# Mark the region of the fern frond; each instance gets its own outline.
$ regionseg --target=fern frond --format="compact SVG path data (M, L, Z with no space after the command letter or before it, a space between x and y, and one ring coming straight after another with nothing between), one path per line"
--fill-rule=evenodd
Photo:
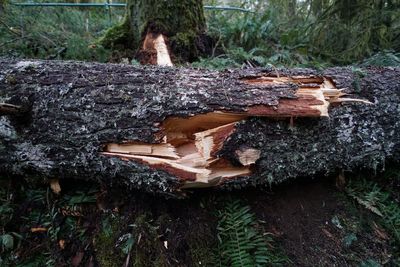
M221 258L222 266L242 267L265 266L276 266L281 264L287 262L287 258L281 254L273 254L276 252L269 250L272 246L269 244L271 239L259 232L256 226L256 218L248 206L243 205L240 201L236 200L228 203L223 211L219 212L218 237L220 242L219 247L219 254Z

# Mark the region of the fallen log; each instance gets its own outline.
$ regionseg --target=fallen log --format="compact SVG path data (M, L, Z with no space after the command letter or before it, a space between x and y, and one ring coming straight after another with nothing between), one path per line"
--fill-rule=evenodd
M217 186L227 188L268 185L292 178L364 168L374 170L383 169L386 160L398 160L400 153L400 68L369 68L355 71L350 67L332 68L322 71L307 69L260 69L215 71L179 68L139 67L123 65L52 61L22 61L1 58L0 66L0 174L5 175L18 175L57 179L75 178L101 181L109 185L121 184L151 192L176 192L185 188Z

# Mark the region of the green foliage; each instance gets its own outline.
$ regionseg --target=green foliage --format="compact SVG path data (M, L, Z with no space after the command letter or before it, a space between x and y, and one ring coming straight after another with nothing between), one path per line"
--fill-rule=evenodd
M283 31L285 23L279 15L280 4L274 6L269 6L253 13L242 13L222 12L217 14L208 12L207 20L209 28L209 33L218 41L213 53L224 53L223 60L218 60L217 68L220 68L221 63L228 67L237 66L245 64L251 67L256 66L291 66L304 64L315 59L303 53L304 49L302 46L303 42L301 32L294 28L288 31ZM208 61L210 67L215 68L215 61ZM202 66L206 63L203 59Z
M3 248L8 249L12 249L14 246L14 237L10 234L4 234L0 236L0 243Z
M100 266L107 267L111 267L116 265L121 266L123 265L123 260L124 256L121 251L116 249L116 244L122 227L121 222L121 217L115 214L111 213L106 215L101 219L102 226L98 234L96 235L95 240L96 257L99 262Z
M191 67L200 68L206 68L218 70L223 70L221 69L240 67L240 64L238 63L232 59L226 56L217 56L219 57L209 58L200 58L198 62L194 62Z
M103 36L99 39L98 43L103 46L109 48L115 48L119 46L122 47L129 47L129 44L126 43L129 42L133 43L133 38L129 35L130 27L129 22L128 20L124 20L121 24L116 25L108 29Z
M224 266L240 267L247 266L264 266L279 265L287 263L287 258L274 250L271 242L272 240L269 236L262 233L257 224L254 216L249 207L244 205L239 201L232 201L227 204L225 209L219 213L218 233L218 237L220 241L219 248L219 259L220 263L217 265Z
M224 54L226 58L230 58L231 50L236 50L238 46L245 52L257 57L252 64L259 66L271 65L288 67L299 66L325 67L334 64L354 64L379 52L386 49L400 50L400 4L396 1L380 1L368 0L346 1L341 0L329 1L320 0L306 1L259 1L252 0L248 1L234 1L238 5L255 10L251 13L214 12L210 11L206 13L210 32L218 42L214 51L216 55ZM249 59L236 59L235 64L241 65ZM397 62L394 57L389 55L386 61ZM219 1L208 1L208 4L223 4ZM254 55L251 49L259 49L258 54ZM213 61L209 66L214 67Z
M371 57L364 60L362 62L360 65L364 67L369 66L387 66L400 67L400 53L396 53L389 51L382 51L384 52L379 52Z
M390 193L385 191L376 183L372 181L362 180L357 180L355 181L351 181L349 185L345 188L348 195L355 199L358 203L377 215L382 218L382 220L385 226L390 232L396 241L397 244L400 244L400 205L395 201L391 198Z
M0 230L4 228L11 220L13 216L14 209L13 208L11 195L9 191L9 186L7 186L7 182L6 180L2 181L0 179Z
M57 266L61 260L58 253L60 240L77 244L85 244L89 243L88 239L87 228L79 221L85 216L83 207L88 209L95 204L95 195L98 190L91 185L83 184L78 185L72 190L63 187L63 195L54 195L47 184L31 182L34 180L26 180L22 179L18 180L14 178L13 180L9 179L0 180L0 266ZM35 232L34 229L42 229Z
M205 11L209 34L213 37L216 43L210 58L204 58L194 64L195 67L208 67L216 69L235 67L273 66L278 67L325 67L335 64L352 64L360 62L364 65L399 66L400 36L400 3L396 1L357 0L353 1L336 0L332 1L321 0L305 1L258 1L254 0L240 1L231 0L229 4L251 9L255 12ZM104 62L131 56L134 51L113 53L102 46L118 49L132 45L140 36L127 38L127 33L130 29L129 21L124 19L124 9L112 8L112 24L109 20L107 11L100 8L88 8L84 9L55 7L18 8L12 5L6 5L4 14L0 19L0 55L36 58L86 60ZM185 46L195 37L182 33L178 29L178 35L169 39L176 47ZM174 19L171 25L160 25L161 28L175 27L185 30L185 25L177 25ZM222 1L210 0L203 3L209 5L225 5ZM191 25L195 20L191 17L187 25ZM118 27L109 27L119 23ZM176 5L169 2L165 5ZM193 54L196 48L192 46ZM140 22L144 19L137 17Z
M10 190L10 184L7 180L3 180L0 176L0 266L7 263L12 256L13 250L16 246L18 240L22 239L21 235L15 232L9 230L7 226L11 223L14 215L14 206L12 202L12 194Z
M357 237L354 233L351 233L347 235L344 238L343 243L345 247L350 247L353 243L357 241L358 238Z
M379 267L382 265L380 264L374 260L372 259L368 259L366 260L361 263L360 262L360 267Z
M116 214L110 214L102 219L102 229L96 236L95 246L97 251L96 256L101 266L122 266L129 258L130 266L168 266L166 263L165 248L163 244L160 240L160 236L158 230L160 227L161 221L154 222L147 213L139 213L132 217L133 224L125 225L124 222L131 220L126 217L122 217Z
M396 31L398 35L399 27L398 20L400 13L400 6L393 1L385 1L363 0L349 1L337 0L332 2L320 16L316 17L309 30L310 39L316 52L330 59L335 63L348 64L370 56L379 50L392 48L399 49L396 43Z
M45 253L39 253L35 255L34 255L30 258L23 261L17 264L14 265L17 267L43 267L41 266L49 267L53 267L57 266L55 260L51 257L51 253L47 252L43 252Z
M99 45L93 45L96 41L110 25L106 10L100 8L84 9L61 7L17 7L9 4L5 9L4 15L0 19L0 55L7 56L13 56L34 58L55 59L69 59L106 62L110 56L110 52ZM123 10L113 10L115 23L120 19Z
M75 194L69 195L65 195L63 199L69 206L71 206L79 204L92 203L96 203L96 198L95 194L97 193L97 188L88 187L86 191L77 191L73 193Z

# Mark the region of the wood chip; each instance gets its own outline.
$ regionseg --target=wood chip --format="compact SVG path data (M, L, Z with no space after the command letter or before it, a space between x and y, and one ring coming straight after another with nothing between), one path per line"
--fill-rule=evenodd
M59 180L57 179L50 179L50 187L53 192L54 193L58 195L61 191L61 186L60 188Z

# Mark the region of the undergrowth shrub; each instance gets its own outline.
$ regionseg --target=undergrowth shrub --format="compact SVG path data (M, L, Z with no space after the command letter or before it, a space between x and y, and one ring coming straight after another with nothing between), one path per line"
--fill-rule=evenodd
M346 192L349 196L353 198L361 205L380 217L385 227L390 233L393 237L398 247L400 246L400 207L399 203L392 198L391 193L386 191L379 186L376 182L363 179L357 180L352 180L346 188Z
M244 64L260 66L270 65L290 67L297 66L325 67L332 64L341 65L357 63L378 53L390 49L400 52L400 5L395 1L378 1L368 0L346 1L291 1L287 0L283 1L251 1L228 1L234 5L239 5L254 11L245 13L239 12L206 12L209 32L217 41L213 56L222 54L230 58L233 50L242 49L241 54L246 56L241 58L234 58L235 63L240 65ZM213 0L205 2L209 4L220 5L227 3ZM253 49L258 49L258 54L254 55ZM214 67L215 62L211 61L209 66ZM253 62L248 64L249 56ZM226 62L228 67L233 65ZM206 60L202 59L203 65Z
M104 8L91 8L79 9L75 7L19 7L8 4L5 9L4 15L0 17L0 55L7 56L49 59L79 60L107 62L111 52L96 44L96 41L112 23L116 23L122 18L124 9L113 9L112 21L109 20L108 14Z
M400 53L396 53L392 51L382 51L362 61L360 65L364 67L369 66L387 66L400 67Z
M326 6L322 14L314 19L310 27L308 32L315 53L319 54L337 64L350 64L363 59L385 49L399 49L398 41L400 26L399 21L400 11L400 7L398 3L391 1L375 1L371 0L341 1L337 0Z
M267 234L262 232L261 228L257 224L256 218L248 206L243 205L241 202L236 200L228 203L223 211L219 212L218 234L219 244L217 260L216 266L230 266L234 267L255 266L278 266L288 262L288 258L275 248L274 249L272 237Z
M233 0L229 1L205 0L204 5L227 5L238 6L249 9L251 12L205 10L208 26L208 33L215 39L215 46L209 58L200 59L194 66L218 69L233 67L309 67L322 68L335 64L340 65L357 63L380 54L392 55L391 59L387 57L388 62L399 64L393 57L397 57L400 50L400 4L396 1L359 0L355 1L324 1L320 0L310 1L279 1ZM108 28L122 20L124 12L124 8L112 8L112 21L110 21L108 11L103 8L35 7L18 7L7 4L0 18L0 55L33 58L82 60L103 62L114 61L114 57L126 57L122 52L116 56L97 44L93 45L104 33Z

